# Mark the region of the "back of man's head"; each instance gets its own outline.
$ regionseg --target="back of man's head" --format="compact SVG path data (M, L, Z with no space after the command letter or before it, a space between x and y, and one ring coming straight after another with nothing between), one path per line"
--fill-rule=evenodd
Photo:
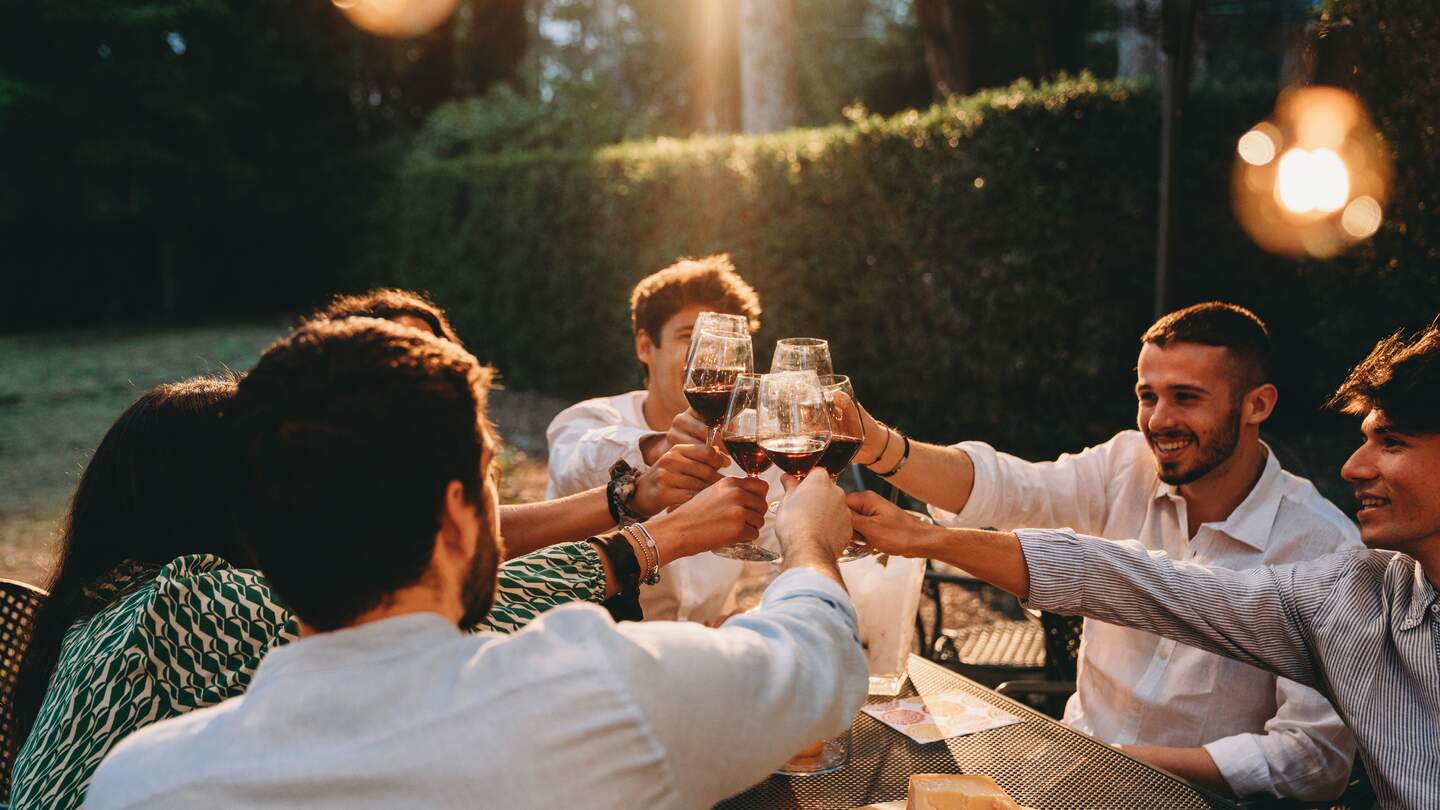
M419 582L430 564L447 484L458 480L483 515L481 458L490 433L483 408L491 371L458 346L387 321L365 318L310 322L268 349L240 385L226 419L240 459L242 486L234 511L246 544L282 598L307 624L322 631L344 627L400 589Z
M727 254L719 254L696 259L683 259L641 280L632 290L631 301L632 328L637 337L643 330L657 346L661 342L661 328L677 313L688 307L698 305L712 311L742 315L748 318L752 332L760 327L761 307L758 294L736 271Z
M463 345L442 309L424 293L393 288L381 288L360 294L338 295L326 306L308 317L306 321L337 320L352 317L380 318L395 321L405 318L421 323L434 335L459 345Z
M1440 434L1440 318L1407 340L1401 331L1379 342L1365 359L1355 366L1330 402L1330 406L1346 413L1362 416L1372 410L1379 411L1388 427L1406 434Z
M1238 396L1271 380L1270 342L1268 330L1262 320L1248 309L1232 304L1220 302L1208 302L1187 307L1168 314L1156 321L1141 337L1141 344L1152 344L1164 348L1176 344L1187 343L1225 348L1238 384L1234 393Z

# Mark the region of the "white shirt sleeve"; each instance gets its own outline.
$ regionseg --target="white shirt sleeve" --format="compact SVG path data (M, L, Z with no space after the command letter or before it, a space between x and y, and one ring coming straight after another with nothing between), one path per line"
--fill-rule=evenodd
M1276 678L1277 713L1265 723L1265 733L1241 734L1216 740L1203 746L1211 756L1232 790L1241 797L1260 795L1307 800L1326 800L1339 796L1348 782L1356 749L1355 738L1327 700L1315 690L1284 678Z
M868 688L868 668L859 642L857 618L847 593L831 580L815 572L801 569L783 573L768 587L759 610L733 618L717 631L686 623L623 623L616 630L629 644L620 649L620 677L661 744L683 807L709 806L764 779L775 768L811 744L844 732L864 701Z
M1085 534L1098 534L1102 532L1110 500L1109 485L1116 475L1112 468L1125 454L1124 444L1134 440L1126 432L1109 441L1076 454L1066 454L1053 461L1031 462L1000 452L982 442L963 442L955 446L968 454L974 465L974 483L968 502L958 514L934 506L930 507L931 515L942 525L1008 530L1032 526L1067 526Z
M600 398L579 403L563 411L552 420L546 434L549 449L547 498L563 497L606 484L609 480L609 468L616 460L623 459L638 471L648 468L638 446L643 437L660 434L645 425L632 424L608 399Z

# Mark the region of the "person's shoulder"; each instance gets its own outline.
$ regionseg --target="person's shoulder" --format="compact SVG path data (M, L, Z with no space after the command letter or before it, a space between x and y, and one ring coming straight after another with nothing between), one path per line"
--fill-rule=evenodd
M241 614L282 624L290 620L290 616L263 575L255 569L238 567L214 554L194 554L179 557L162 567L156 577L155 601L159 603L173 603L177 609L205 611L219 617Z
M243 708L242 695L207 708L199 709L146 726L125 737L110 750L95 773L87 793L86 807L115 807L148 806L153 797L171 790L187 778L200 778L198 771L211 758L215 744L214 726Z
M590 398L576 403L564 409L552 419L550 425L551 429L581 420L600 420L608 422L625 422L636 409L635 399L637 395L644 395L643 390L615 395Z

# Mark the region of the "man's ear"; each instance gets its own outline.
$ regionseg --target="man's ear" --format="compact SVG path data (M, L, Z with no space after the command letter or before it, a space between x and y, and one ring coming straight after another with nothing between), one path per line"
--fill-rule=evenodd
M1244 412L1244 421L1248 424L1259 425L1270 418L1278 402L1278 390L1273 384L1265 383L1253 389L1247 393L1243 402Z
M657 348L647 331L643 330L637 331L635 338L635 349L637 358L642 363L649 367L653 361L654 352Z
M479 526L478 504L467 498L464 486L459 480L452 480L446 484L439 529L436 538L436 556L469 559L473 554Z

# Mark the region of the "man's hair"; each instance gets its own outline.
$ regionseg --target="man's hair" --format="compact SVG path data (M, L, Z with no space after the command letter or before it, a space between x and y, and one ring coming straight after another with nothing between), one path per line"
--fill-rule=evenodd
M1270 381L1271 375L1270 342L1268 330L1260 318L1244 307L1222 302L1208 302L1187 307L1160 317L1141 337L1141 345L1149 343L1163 348L1179 342L1226 348L1242 386L1237 395Z
M362 614L383 604L391 593L420 581L430 564L448 482L458 480L483 514L481 458L486 442L494 439L483 410L492 372L459 346L382 319L353 318L307 323L269 348L241 383L225 417L241 469L235 513L242 538L278 593L303 621L321 631L343 628Z
M1354 367L1330 401L1328 406L1344 413L1362 416L1371 410L1379 411L1390 427L1402 433L1423 434L1440 433L1440 317L1426 328L1406 340L1403 332L1398 332L1378 342L1366 358Z
M632 291L631 300L632 329L637 336L643 330L657 346L660 342L663 325L679 311L689 306L703 305L714 311L745 316L749 321L751 331L757 330L760 324L761 306L757 293L736 271L727 253L694 259L685 258L641 280Z
M411 316L426 323L434 335L457 345L463 345L443 311L424 293L393 288L380 288L362 294L338 295L326 306L306 318L306 322L342 319L352 317L366 317L392 320L404 316Z

